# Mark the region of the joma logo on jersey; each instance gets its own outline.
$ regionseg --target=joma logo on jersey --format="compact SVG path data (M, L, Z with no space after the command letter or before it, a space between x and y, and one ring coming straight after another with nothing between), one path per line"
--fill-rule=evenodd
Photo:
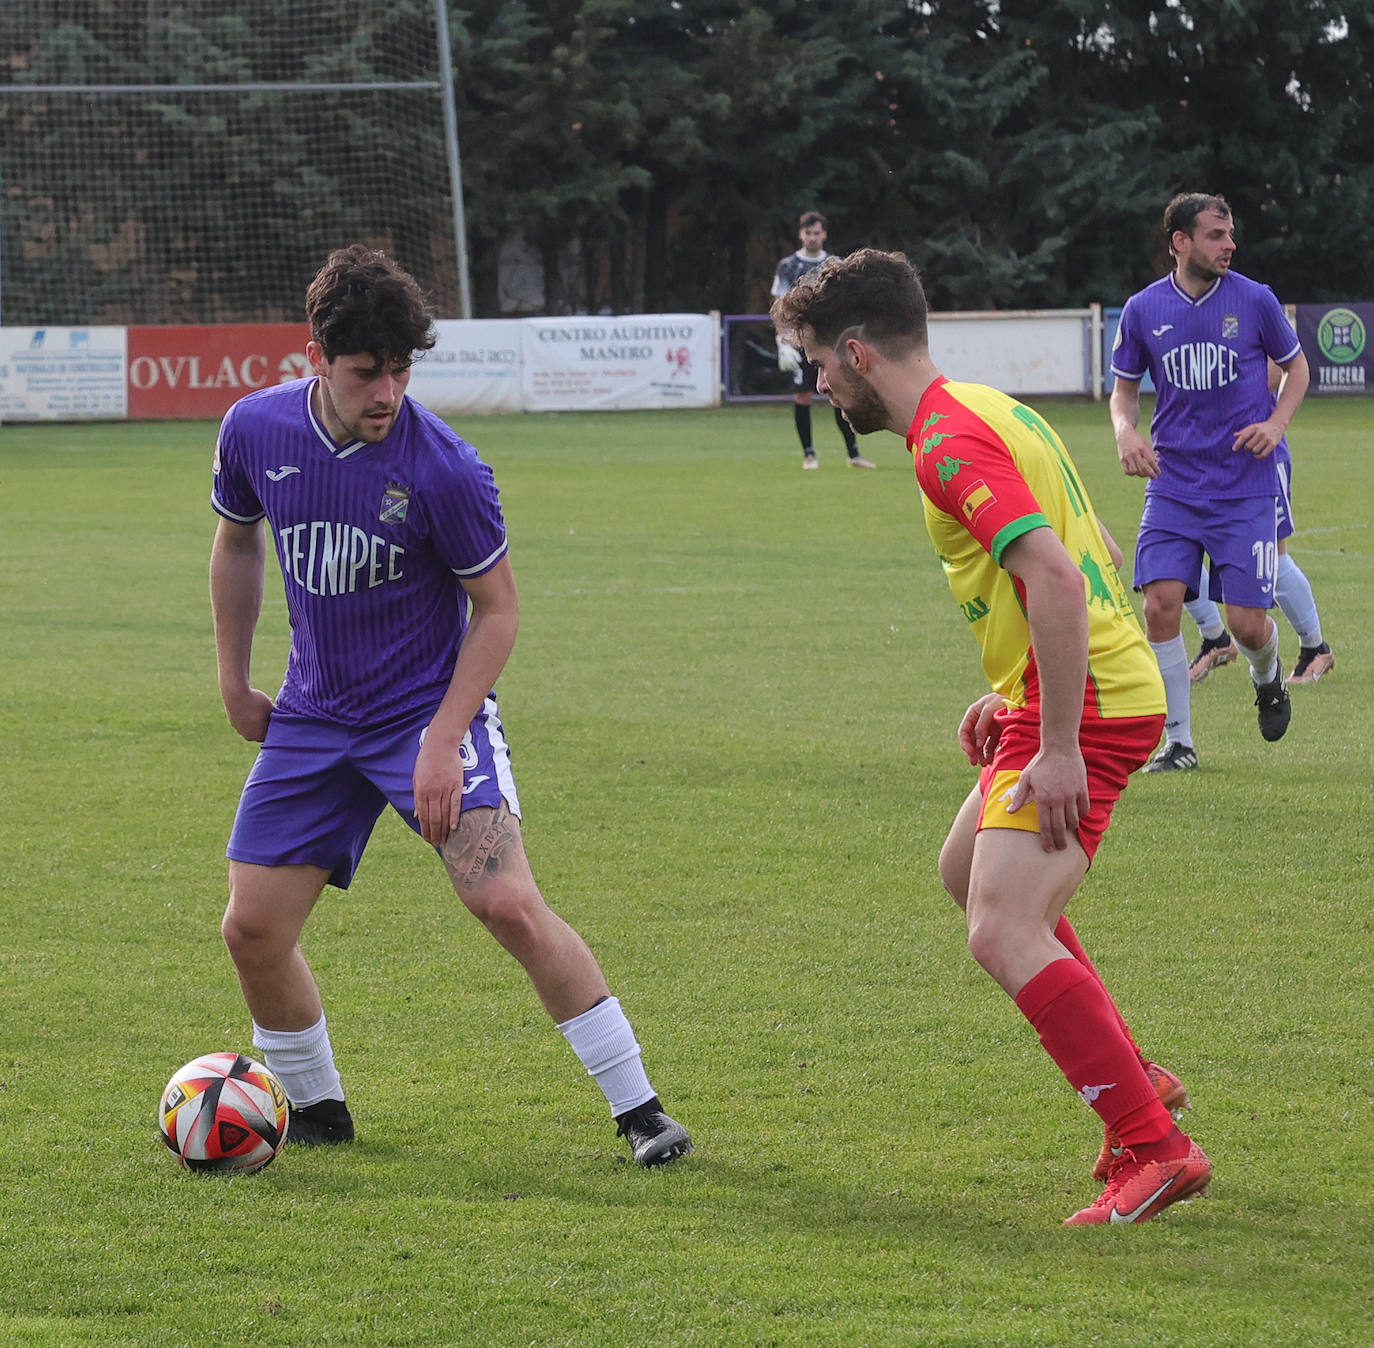
M410 501L409 492L405 487L392 483L386 487L383 495L378 519L385 524L399 524L405 521Z

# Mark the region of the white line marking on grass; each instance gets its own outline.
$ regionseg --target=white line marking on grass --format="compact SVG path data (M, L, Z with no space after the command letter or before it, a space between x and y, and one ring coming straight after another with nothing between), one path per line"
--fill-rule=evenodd
M1354 529L1367 529L1371 527L1371 520L1351 523L1307 529L1298 530L1293 533L1292 537L1297 538L1309 535L1339 533Z

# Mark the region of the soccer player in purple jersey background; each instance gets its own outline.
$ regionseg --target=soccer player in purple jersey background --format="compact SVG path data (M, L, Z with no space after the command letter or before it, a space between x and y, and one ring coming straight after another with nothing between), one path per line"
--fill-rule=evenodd
M493 688L516 640L518 601L499 498L490 470L462 438L405 394L414 355L434 346L433 318L414 279L381 253L358 244L332 253L306 293L311 378L250 394L226 414L216 448L212 504L220 516L209 565L220 691L230 722L243 738L262 745L241 796L228 846L230 896L222 927L253 1022L253 1043L281 1079L291 1102L289 1139L306 1145L351 1142L355 1129L336 1067L319 989L297 941L326 884L348 887L376 820L388 803L440 854L459 898L525 969L542 1003L598 1085L640 1165L659 1165L692 1151L687 1130L665 1114L645 1072L632 1028L588 947L545 903L531 873L521 836L519 804ZM276 698L251 686L251 648L263 599L267 530L280 562L293 634L286 676Z
M1186 192L1173 198L1164 211L1164 232L1176 265L1171 273L1126 301L1111 362L1115 379L1110 406L1119 459L1125 474L1147 478L1145 505L1136 549L1134 582L1143 592L1146 629L1163 675L1168 705L1164 745L1145 772L1188 770L1199 764L1191 733L1189 661L1179 626L1184 600L1195 596L1204 556L1209 560L1211 597L1224 599L1228 624L1252 672L1261 734L1269 742L1283 737L1292 711L1278 655L1278 628L1271 618L1278 561L1277 528L1278 475L1274 455L1309 383L1308 363L1273 291L1231 270L1236 243L1231 209L1221 196ZM1140 382L1148 370L1158 392L1149 441L1139 432ZM1270 360L1288 375L1277 400L1269 388Z

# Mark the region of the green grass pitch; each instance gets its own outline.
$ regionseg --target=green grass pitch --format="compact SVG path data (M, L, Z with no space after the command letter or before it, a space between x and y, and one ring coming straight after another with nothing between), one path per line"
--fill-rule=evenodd
M502 483L524 630L499 691L516 758L529 851L547 898L588 938L635 1023L655 1085L696 1137L697 1155L660 1173L627 1166L601 1100L512 963L458 905L431 853L388 815L349 893L328 892L305 934L361 1134L352 1150L285 1153L261 1175L223 1182L182 1173L156 1141L153 1110L167 1075L197 1053L249 1046L248 1023L219 934L226 830L253 751L230 732L216 694L206 580L211 424L0 427L0 487L4 497L0 879L0 1342L46 1346L223 1344L358 1345L1362 1345L1374 1342L1374 1198L1370 1159L1374 946L1369 671L1374 665L1374 465L1370 402L1312 400L1294 422L1298 559L1313 582L1338 665L1322 684L1295 690L1292 730L1275 746L1260 741L1244 668L1218 670L1193 696L1201 772L1134 781L1072 913L1146 1050L1184 1075L1195 1104L1186 1121L1217 1166L1211 1196L1131 1230L1062 1230L1061 1218L1090 1199L1099 1131L1015 1010L970 960L934 858L971 775L953 739L959 713L983 689L976 653L925 536L907 454L894 436L864 442L879 471L850 471L827 413L817 410L821 471L802 474L788 407L475 419L462 425ZM1104 404L1038 402L1066 438L1103 516L1130 554L1142 486L1119 475ZM275 689L286 651L285 608L272 575L255 664L259 686Z

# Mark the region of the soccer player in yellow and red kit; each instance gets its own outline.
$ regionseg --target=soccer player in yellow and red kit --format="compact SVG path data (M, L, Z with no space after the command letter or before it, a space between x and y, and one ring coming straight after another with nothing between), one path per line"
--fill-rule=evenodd
M1066 1219L1068 1225L1144 1222L1173 1202L1204 1192L1212 1171L1205 1154L1174 1123L1187 1098L1179 1078L1145 1059L1063 912L1084 876L1129 774L1145 764L1163 726L1162 680L1078 474L1059 437L1037 413L992 388L948 381L933 364L928 347L926 299L917 274L903 255L866 249L826 263L773 304L772 317L779 330L792 333L819 368L819 384L860 434L886 429L905 436L913 455L928 528L956 600L979 642L992 691L967 709L959 729L960 744L981 775L957 815L939 857L941 880L966 913L971 954L1014 1000L1070 1083L1103 1120L1104 1144L1093 1175L1107 1182L1097 1201Z

